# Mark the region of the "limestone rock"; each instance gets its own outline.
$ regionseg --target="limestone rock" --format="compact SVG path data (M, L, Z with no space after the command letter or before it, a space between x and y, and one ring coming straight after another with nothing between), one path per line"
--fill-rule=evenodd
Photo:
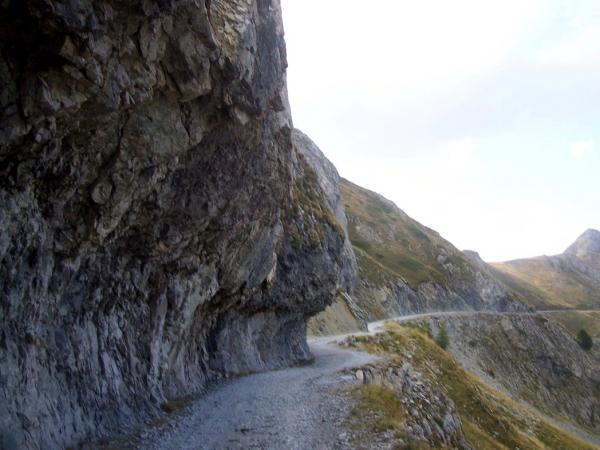
M352 273L344 259L348 257L347 240L315 172L295 149L285 83L286 56L279 0L179 1L147 0L43 0L30 2L10 1L0 4L0 231L0 436L6 448L61 448L91 437L121 430L160 415L160 404L167 399L198 392L209 383L229 375L284 366L311 358L305 340L306 321L347 288Z
M589 229L580 236L565 252L565 254L570 254L584 259L593 255L600 258L600 231Z

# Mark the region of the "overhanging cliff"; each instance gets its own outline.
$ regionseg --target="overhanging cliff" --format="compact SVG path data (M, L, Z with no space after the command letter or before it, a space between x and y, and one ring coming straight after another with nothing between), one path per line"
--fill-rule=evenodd
M0 436L3 447L57 448L153 417L164 400L195 392L223 376L294 364L310 357L305 340L306 321L349 287L345 233L327 202L315 171L293 147L285 81L286 58L279 0L141 0L7 1L0 4L1 86L0 107Z

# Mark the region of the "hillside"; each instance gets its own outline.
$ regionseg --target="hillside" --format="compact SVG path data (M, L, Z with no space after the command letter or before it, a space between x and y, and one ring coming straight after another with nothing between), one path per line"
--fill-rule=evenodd
M576 336L580 329L584 329L595 339L600 340L600 310L578 311L567 311L555 311L542 313L544 316L549 319L560 323L572 336Z
M359 270L359 280L355 290L355 299L370 320L414 312L445 310L520 310L525 309L514 296L491 276L489 267L474 254L467 254L460 251L434 231L424 226L411 218L390 201L381 196L342 179L341 190L348 220L349 237L355 252Z
M443 326L449 337L449 350L463 366L521 403L532 406L549 416L572 423L595 434L600 434L600 361L596 359L595 354L581 349L574 338L554 322L540 315L507 315L492 313L482 313L471 316L453 317L432 317L424 321L435 337Z
M565 430L561 423L515 401L492 383L488 383L471 371L474 367L464 364L464 356L455 352L453 347L469 349L468 341L475 335L475 360L480 361L480 355L487 362L499 356L503 357L486 366L489 373L495 368L498 379L506 375L506 383L519 381L518 390L524 385L543 402L548 394L563 393L548 401L557 402L566 397L568 404L559 412L597 431L598 426L594 414L598 406L598 395L585 397L594 387L590 379L597 367L585 355L578 353L575 343L534 326L532 334L528 330L528 322L509 332L512 342L504 337L503 327L493 319L471 333L464 322L449 319L442 322L447 326L454 326L450 332L450 351L442 350L433 339L438 330L433 328L439 322L401 325L388 324L386 332L372 336L347 338L346 345L352 348L365 349L383 356L383 361L364 367L354 374L365 383L352 392L358 403L348 421L353 441L352 448L362 449L379 448L452 448L485 450L490 449L595 449L596 437L573 429L580 437ZM565 345L576 353L567 365L548 372L548 353L564 350ZM535 349L520 348L541 340L558 345L535 358ZM570 379L574 376L584 377L584 382L570 391ZM512 359L516 350L531 359L514 364ZM516 341L521 345L517 350L511 349ZM540 380L531 377L537 374L544 376ZM497 339L496 348L489 345ZM571 373L572 368L578 370L577 375Z
M593 230L588 230L581 236L561 255L551 256L544 256L492 264L499 277L518 292L522 300L530 305L540 309L589 309L600 308L600 232Z
M335 334L341 330L346 331L367 321L420 312L463 310L522 311L530 308L542 310L567 309L596 309L600 307L600 233L590 229L561 255L490 264L483 261L476 252L459 250L433 230L417 222L383 196L341 178L340 187L347 218L347 232L358 263L358 278L349 302L338 296L336 304L310 322L309 329L314 334ZM595 332L594 316L589 315L565 318L555 314L552 319L562 323L573 333L583 326ZM344 324L341 328L333 323L337 320Z

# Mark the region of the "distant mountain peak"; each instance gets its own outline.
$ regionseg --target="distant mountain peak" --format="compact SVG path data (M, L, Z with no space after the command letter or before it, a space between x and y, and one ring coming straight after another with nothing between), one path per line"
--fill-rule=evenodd
M467 250L463 250L463 254L473 261L478 262L484 262L480 255L477 251L471 250L465 249Z
M565 254L576 255L574 256L582 257L587 256L591 254L600 254L600 231L593 229L587 229L565 252Z
M471 250L463 250L462 253L474 264L481 269L487 269L487 263L483 260L478 252Z

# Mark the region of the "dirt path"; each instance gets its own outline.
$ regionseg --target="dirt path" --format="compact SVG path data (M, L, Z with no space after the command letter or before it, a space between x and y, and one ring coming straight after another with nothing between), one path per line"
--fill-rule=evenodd
M311 342L311 349L316 359L312 365L252 375L237 379L221 386L191 406L184 417L170 428L152 431L145 436L140 448L149 449L323 449L348 448L347 438L341 424L352 406L334 392L339 388L356 382L352 378L339 373L344 369L357 367L377 360L373 355L341 349L323 342Z

